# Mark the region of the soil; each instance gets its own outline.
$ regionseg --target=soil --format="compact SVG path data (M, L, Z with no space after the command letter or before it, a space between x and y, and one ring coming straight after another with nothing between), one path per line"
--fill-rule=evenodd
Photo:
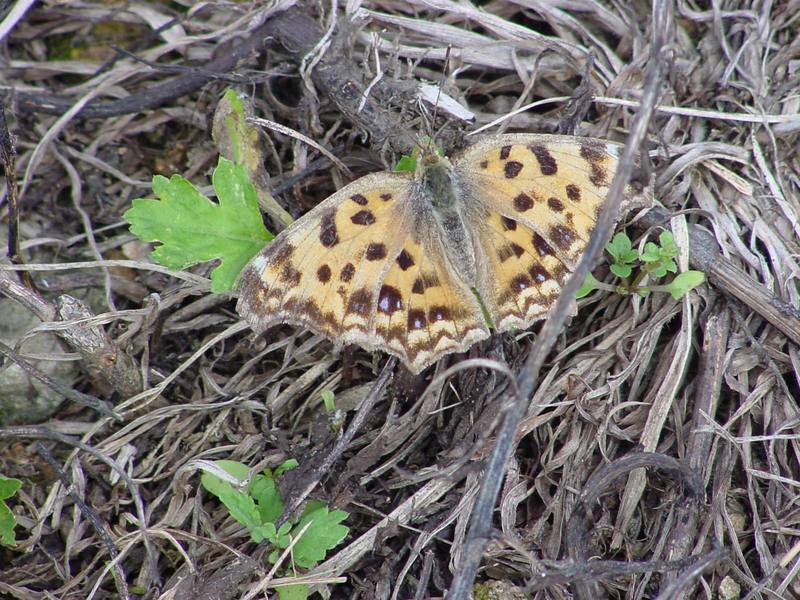
M17 519L15 548L0 546L0 596L21 599L278 597L277 584L293 580L334 598L441 598L461 579L477 598L800 598L800 351L800 25L797 2L675 3L663 31L662 70L653 70L653 6L646 2L408 2L318 3L65 3L13 3L1 10L0 87L9 135L0 140L6 176L0 200L0 221L9 232L9 256L0 265L0 292L38 318L2 350L3 361L54 372L48 385L64 398L56 413L0 426L0 475L23 481L8 503ZM221 150L210 134L215 108L226 89L233 88L251 104L253 113L286 129L265 129L258 176L277 204L263 205L265 225L275 233L357 176L389 168L427 134L449 151L462 145L471 131L563 133L627 142L646 100L651 75L658 96L631 174L633 183L652 181L655 209L631 212L617 225L639 248L669 229L681 250L676 265L705 272L705 282L677 300L667 293L622 294L600 289L582 300L547 348L537 344L543 326L495 336L414 376L387 355L335 344L304 329L280 325L257 337L235 311L235 294L211 294L209 262L179 271L158 266L122 217L133 199L151 196L152 176L180 174L206 193ZM312 569L293 564L290 552L273 565L267 543L260 544L199 481L212 460L239 460L257 474L295 459L299 465L276 478L290 523L310 500L347 513L349 534ZM477 493L487 479L502 485L482 545L467 536ZM503 470L484 470L520 388L525 409ZM20 342L36 334L58 341L42 353L27 352ZM593 271L597 279L616 286L606 253ZM53 361L70 361L78 369L59 386ZM477 549L481 557L473 588L467 557ZM421 83L440 88L431 101L418 98ZM332 393L336 410L327 412L322 401Z

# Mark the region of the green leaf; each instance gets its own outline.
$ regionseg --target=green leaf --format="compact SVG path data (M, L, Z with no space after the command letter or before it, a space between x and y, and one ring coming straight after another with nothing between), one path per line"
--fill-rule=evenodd
M4 500L13 496L20 488L22 484L22 481L14 478L7 478L1 475L0 476L0 500Z
M625 264L620 264L616 263L610 265L610 269L613 274L620 278L627 278L631 276L632 270L632 266Z
M330 390L322 390L321 396L326 412L332 412L336 409L335 404L335 397L334 393Z
M249 474L249 466L238 461L226 460L218 460L213 463L238 480L243 481L247 479Z
M420 146L424 146L426 150L433 146L433 142L430 137L424 136L420 142L420 145L414 147L410 155L402 155L400 159L396 164L394 168L394 172L416 172L418 161L423 150ZM438 156L445 156L444 150L437 146L434 151Z
M673 298L677 300L681 298L691 290L705 281L705 274L700 271L690 270L679 274L664 288L671 294Z
M274 543L274 545L281 550L286 549L291 544L292 538L289 532L282 534L277 534Z
M661 252L659 247L655 243L651 242L646 242L644 251L639 258L644 262L648 263L655 262L661 259Z
M305 600L309 597L310 591L309 586L305 584L291 584L293 585L280 586L275 588L278 594L279 600Z
M658 263L653 263L653 266L649 270L650 275L657 278L663 277L667 274L667 269L666 265Z
M0 476L0 544L11 546L16 546L16 541L14 533L14 529L16 525L16 519L12 511L6 504L4 500L12 497L22 485L22 480Z
M284 508L281 496L275 481L271 474L268 475L258 475L254 476L248 489L248 491L255 501L260 517L262 523L275 523L282 513Z
M201 485L210 493L216 496L225 506L233 518L248 529L251 533L262 524L259 512L253 499L250 495L236 490L231 484L212 474L205 472L201 477ZM216 464L237 478L241 479L247 475L246 465L244 476L240 477L238 473L233 473L229 470L232 466L242 464L231 461L216 461ZM240 470L238 466L234 470ZM228 463L224 465L219 463Z
M662 253L662 256L670 258L678 257L679 249L674 239L673 234L669 231L665 230L660 233L659 237L659 241Z
M295 459L288 459L276 468L274 473L274 477L278 477L287 471L295 468L299 466L299 462Z
M590 272L579 289L576 294L577 299L583 298L592 292L597 288L598 281Z
M187 180L175 174L169 179L158 175L153 178L153 190L158 199L135 199L132 206L123 216L130 225L130 230L142 240L162 243L151 253L154 260L170 269L183 269L198 263L217 259L221 261L211 274L213 292L220 293L231 290L239 273L245 265L273 236L263 226L255 189L248 178L244 168L221 157L211 179L220 203L212 202L204 196Z
M250 530L251 538L253 542L258 543L262 542L264 539L270 541L270 543L275 544L277 540L277 535L274 523L265 523Z
M395 172L416 172L417 158L417 148L415 148L411 155L402 155L400 159L395 166L394 169Z
M623 233L617 233L606 246L606 249L615 260L615 262L624 264L635 260L637 256L635 250L632 250L631 241L627 235Z
M349 528L340 524L350 515L346 512L339 510L329 511L328 507L317 502L309 502L301 519L293 531L298 532L310 522L309 527L293 548L293 556L295 564L303 568L311 568L325 558L327 551L337 546L348 534Z

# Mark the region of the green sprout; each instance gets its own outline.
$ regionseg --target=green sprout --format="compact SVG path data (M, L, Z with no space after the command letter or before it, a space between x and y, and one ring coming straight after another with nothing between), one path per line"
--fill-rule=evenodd
M330 390L325 390L321 392L321 398L323 401L324 406L327 413L334 412L336 409L334 392Z
M680 273L675 259L680 253L671 231L662 231L659 236L659 243L647 242L642 253L633 247L630 239L625 233L617 233L605 247L612 259L610 270L621 281L616 285L611 285L598 281L593 275L589 274L577 294L578 299L584 297L596 289L602 289L624 295L637 294L645 296L652 292L668 292L676 301L706 280L702 271L690 270ZM669 283L658 285L644 284L646 278L653 280L664 278L668 273L678 273Z
M285 508L275 479L299 464L293 459L285 462L273 471L269 469L252 477L246 485L236 486L225 479L207 471L201 477L201 485L220 500L232 517L247 529L253 542L258 543L266 541L269 545L268 561L273 564L277 563L284 551L291 546L290 565L284 572L287 576L296 574L296 569L310 569L326 558L326 553L338 545L348 534L349 528L341 524L349 515L346 511L329 509L327 505L319 501L309 501L298 518L290 519L278 527L278 521ZM241 482L247 481L249 466L236 461L220 460L214 462L214 466ZM281 600L303 600L311 594L307 584L293 584L275 588Z

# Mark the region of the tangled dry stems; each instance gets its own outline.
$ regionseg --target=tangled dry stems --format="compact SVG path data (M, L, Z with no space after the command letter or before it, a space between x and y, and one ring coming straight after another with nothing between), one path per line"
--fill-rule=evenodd
M347 581L329 589L335 597L435 597L443 594L460 553L474 496L508 377L477 363L436 381L448 363L422 381L398 372L388 385L372 386L385 358L348 350L343 357L320 339L287 328L255 341L239 323L228 298L208 295L205 266L177 278L151 263L119 219L132 198L147 195L152 172L179 172L203 185L217 155L205 128L219 92L233 80L251 92L261 114L320 140L358 174L383 167L417 138L408 123L425 132L414 98L415 80L439 81L447 45L453 45L444 92L467 102L479 127L537 99L539 106L503 121L508 130L554 131L563 105L580 81L587 49L596 53L592 79L602 97L581 125L580 134L623 139L632 115L619 100L637 100L648 50L649 15L594 1L570 5L491 3L480 9L463 3L387 2L319 16L313 6L300 11L318 20L320 37L294 32L302 50L276 47L223 73L213 69L283 8L198 5L168 29L152 13L112 10L106 5L41 4L20 18L8 35L3 58L6 85L11 83L21 187L22 255L43 294L28 304L47 324L58 323L53 301L58 294L86 295L98 315L95 320L141 376L142 392L113 396L101 373L82 377L76 389L112 400L122 424L70 402L44 427L1 429L0 473L25 480L17 508L21 554L2 551L1 591L15 598L104 598L142 585L154 597L247 597L276 584L240 526L199 489L196 461L231 458L260 469L296 456L302 467L283 483L289 500L311 483L313 495L351 512L351 537L308 578L321 584L343 574ZM678 303L660 294L643 299L607 295L587 301L560 337L521 426L479 580L523 587L548 576L547 585L524 592L540 598L565 597L572 577L599 577L609 597L652 597L678 582L686 597L708 597L734 582L749 597L782 598L800 595L797 582L799 361L797 341L800 219L796 64L800 43L790 3L777 3L765 14L748 2L731 2L723 13L678 2L658 114L648 146L658 195L680 247L688 248L693 227L709 232L724 260L755 282L785 323L732 297L724 282L713 280ZM681 461L700 478L705 497L688 500L681 480L662 470L621 470L591 505L589 550L608 561L571 573L568 523L592 475L642 450ZM341 184L341 174L292 138L271 134L268 169L287 209L298 215ZM314 472L337 442L321 409L321 391L334 390L339 408L352 411L374 390L376 404L329 474L315 487ZM520 369L534 332L497 337L469 353ZM656 568L719 547L728 554L702 570ZM367 103L333 95L328 87L355 73L369 92ZM139 58L115 55L105 46L98 23L110 23L110 37ZM87 42L68 59L51 59L57 40ZM96 97L107 103L104 119L90 119L78 108ZM76 108L60 118L46 115L53 96ZM159 104L111 104L120 97L159 98ZM62 484L47 457L54 457L70 485ZM188 64L202 67L175 71L164 67ZM326 61L343 56L339 72Z

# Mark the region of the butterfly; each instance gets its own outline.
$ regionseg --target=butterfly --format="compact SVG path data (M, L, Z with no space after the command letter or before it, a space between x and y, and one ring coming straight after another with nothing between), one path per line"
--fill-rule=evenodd
M237 310L257 333L282 322L297 325L326 336L337 344L356 344L368 350L381 350L397 356L415 374L449 353L461 352L495 332L524 329L546 316L588 243L615 171L622 146L594 138L537 134L503 134L486 136L452 160L433 152L422 155L414 172L380 172L364 176L339 190L292 224L250 261L240 276ZM624 201L631 205L636 194L628 188Z

